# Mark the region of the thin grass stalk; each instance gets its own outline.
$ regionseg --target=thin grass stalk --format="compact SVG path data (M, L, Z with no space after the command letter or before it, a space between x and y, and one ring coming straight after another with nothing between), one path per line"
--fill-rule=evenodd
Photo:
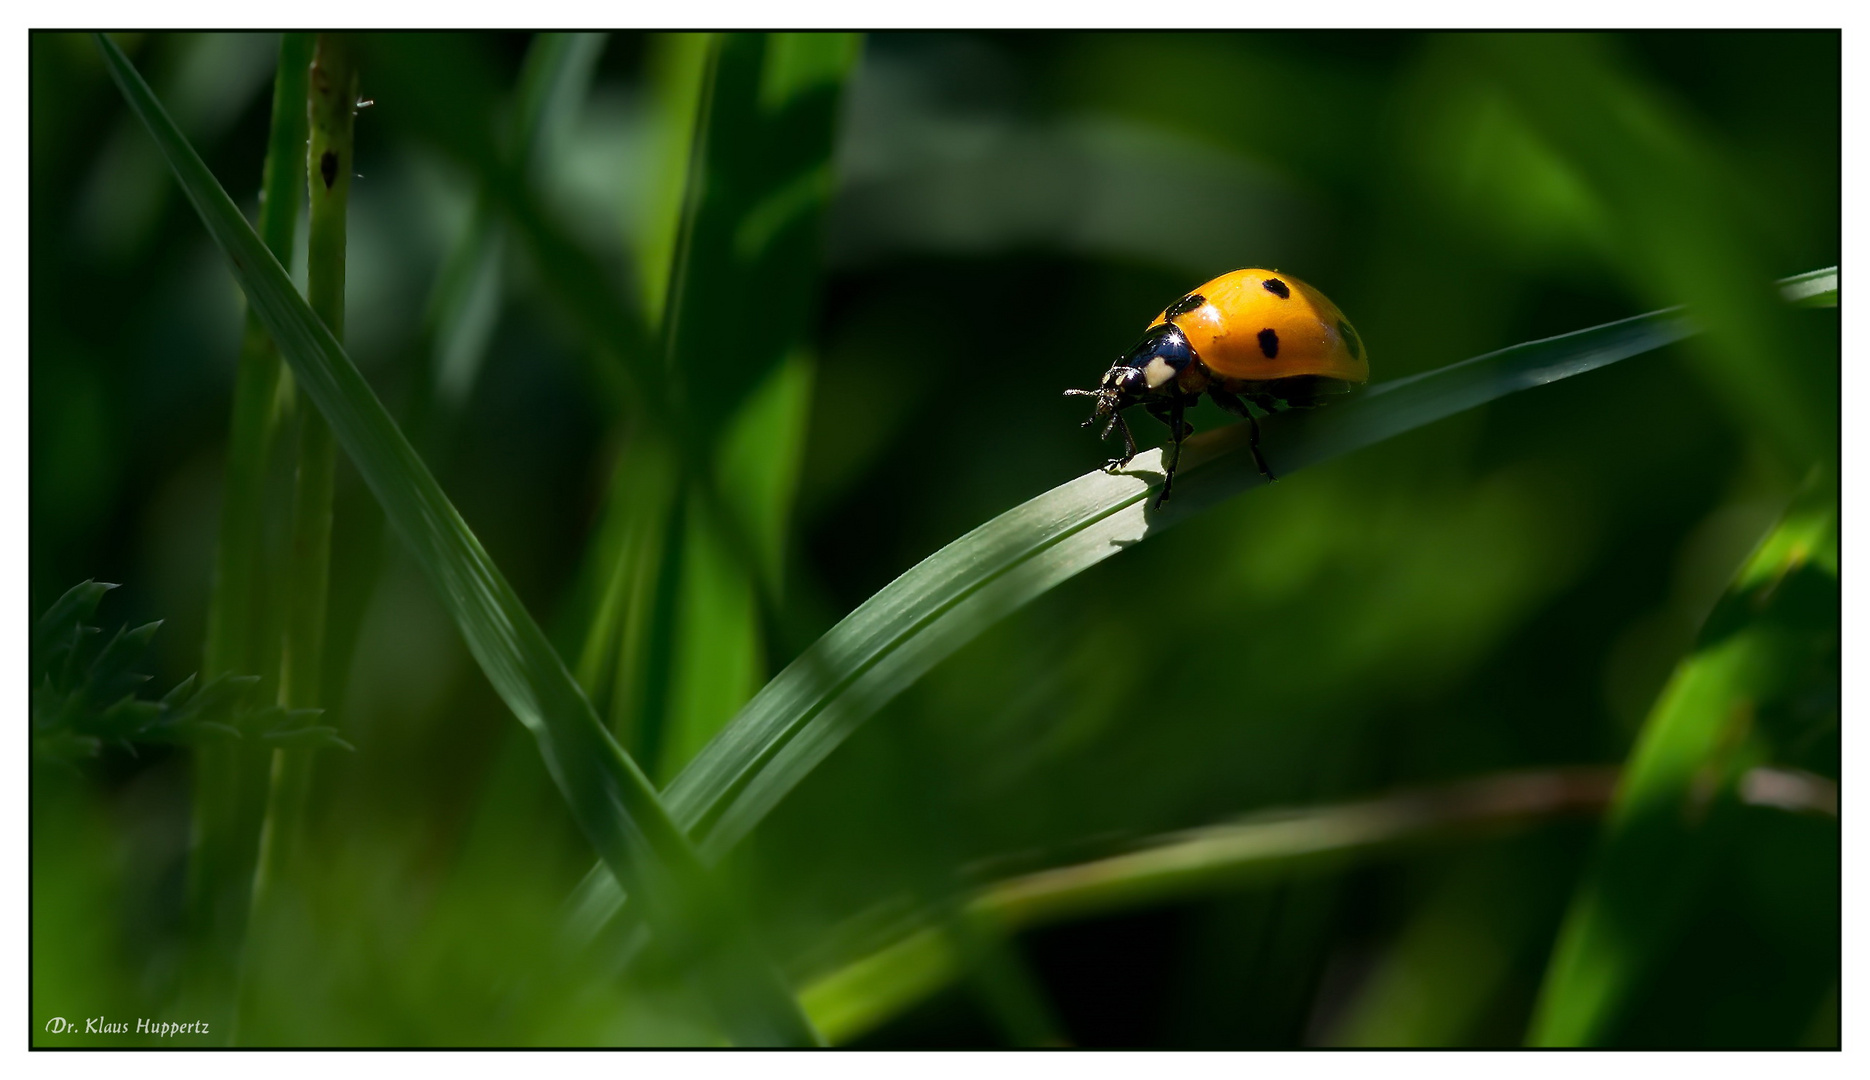
M423 568L474 658L514 715L537 738L542 757L578 825L617 879L639 894L650 923L706 990L729 1037L745 1045L808 1045L819 1040L783 979L759 947L743 911L715 882L639 767L606 732L548 639L332 334L301 297L123 53L108 37L97 35L110 74L158 147L255 308L260 311L301 387L330 423L332 431Z
M358 76L351 50L342 35L320 34L311 70L306 109L310 131L307 159L310 213L307 260L307 301L335 338L343 340L348 191L354 170L354 126ZM335 449L330 426L316 410L306 409L301 417L284 656L279 701L288 710L320 708L329 579ZM258 898L283 868L298 838L312 750L275 749L267 818L255 890Z
M358 76L351 47L342 34L320 34L317 38L304 101L309 133L306 156L310 212L307 259L307 302L336 339L343 337L348 194L354 169L354 132ZM286 710L315 710L324 706L321 689L329 588L333 493L336 457L331 428L316 409L302 409L298 419L298 455L285 600L285 635L278 697ZM274 898L282 879L292 875L301 845L315 749L280 747L271 752L267 801L253 882L251 938L281 929Z
M275 595L285 553L269 540L268 520L285 513L284 501L268 482L284 455L283 434L289 430L290 390L277 348L256 311L247 310L237 368L214 577L211 590L203 668L205 679L231 674L261 675L263 695L276 693L281 626ZM198 958L220 953L227 961L211 980L226 985L245 919L267 760L265 753L234 741L204 743L195 754L189 894ZM313 40L310 34L282 34L256 229L275 258L290 263L304 184L305 98ZM212 999L225 991L207 990Z

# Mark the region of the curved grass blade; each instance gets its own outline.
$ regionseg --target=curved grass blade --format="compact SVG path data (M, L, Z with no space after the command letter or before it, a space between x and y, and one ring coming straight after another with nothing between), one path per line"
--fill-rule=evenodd
M612 872L642 894L648 919L678 952L689 955L712 992L724 1026L735 1041L752 1044L801 1044L817 1039L773 966L759 957L746 924L710 882L683 830L676 826L641 770L605 731L557 653L329 330L312 311L116 45L101 34L98 39L113 78L155 141L299 381L427 574L478 663L509 708L538 740L544 760L579 825Z
M1146 505L1163 478L1160 449L1139 454L1121 473L1093 471L1014 508L933 554L859 606L771 681L671 784L666 793L669 808L708 859L717 858L751 830L777 802L860 724L928 670L1005 615L1087 568L1234 495L1266 483L1246 451L1244 424L1195 436L1184 445L1175 498L1158 510ZM1328 408L1306 413L1281 413L1262 422L1262 449L1275 474L1284 476L1521 390L1559 381L1684 339L1696 329L1680 309L1670 309L1513 347L1376 387ZM615 884L594 869L581 886L573 907L587 918L622 903ZM1806 303L1838 291L1834 268L1792 279L1793 299ZM595 929L586 921L573 934Z

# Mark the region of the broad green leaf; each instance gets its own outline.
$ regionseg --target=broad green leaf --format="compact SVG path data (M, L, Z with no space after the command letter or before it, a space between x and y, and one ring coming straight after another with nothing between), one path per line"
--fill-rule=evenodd
M1836 651L1839 611L1836 488L1820 475L1761 543L1710 616L1692 653L1678 665L1644 724L1609 816L1593 866L1573 898L1547 970L1528 1041L1538 1046L1600 1045L1615 1035L1618 1016L1646 969L1672 941L1692 903L1708 857L1722 839L1720 806L1742 794L1739 778L1771 748L1763 720L1778 701L1801 690L1813 678L1832 679L1813 659Z
M770 963L760 959L745 924L710 883L684 833L674 824L645 775L604 729L546 637L336 340L293 288L290 281L113 41L98 36L112 77L158 146L295 375L438 591L439 598L501 698L538 740L543 758L581 829L615 875L642 895L649 920L678 951L692 951L731 1038L747 1044L810 1043L816 1038Z
M1146 450L1119 473L1090 472L1008 511L929 556L858 607L772 680L667 789L668 807L710 860L730 849L851 732L921 675L1001 618L1078 573L1264 481L1247 452L1244 424L1195 436L1185 444L1175 497L1158 510L1148 506L1163 477L1161 450ZM1263 452L1276 474L1283 477L1515 392L1541 386L1679 341L1696 330L1681 309L1669 309L1502 350L1408 378L1381 384L1325 409L1276 415L1261 422ZM571 909L585 916L615 910L623 896L596 868L581 885ZM1787 286L1803 301L1837 291L1835 268L1795 277Z

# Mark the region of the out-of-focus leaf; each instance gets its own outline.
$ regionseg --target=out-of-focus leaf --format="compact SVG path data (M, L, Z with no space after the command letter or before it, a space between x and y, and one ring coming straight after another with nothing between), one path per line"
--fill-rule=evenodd
M1761 720L1781 698L1799 692L1811 677L1830 678L1813 660L1839 648L1837 497L1833 482L1817 476L1748 560L1709 618L1691 655L1679 664L1646 721L1629 761L1592 868L1573 898L1547 971L1528 1041L1547 1046L1595 1045L1613 1038L1620 1013L1649 963L1673 942L1711 854L1722 838L1721 806L1747 794L1739 780L1771 748Z
M490 192L480 193L472 217L446 261L429 302L428 325L433 338L432 392L444 417L461 408L476 381L502 304L505 233ZM512 123L504 147L521 179L533 169L538 159L571 120L584 96L607 37L602 33L542 33L535 36L516 88Z
M222 674L198 689L192 674L156 701L139 697L137 692L151 677L134 670L161 623L156 621L133 629L123 628L106 641L86 620L91 619L104 592L117 586L87 581L67 591L35 625L32 661L32 744L35 758L68 761L97 755L106 745L134 753L136 744L198 744L238 738L248 698L260 680L254 676Z
M613 872L642 890L650 920L679 949L694 950L728 1033L748 1044L812 1042L815 1036L771 964L759 959L748 930L713 887L683 832L670 819L651 783L605 731L547 639L331 333L308 306L115 44L99 35L110 73L159 147L295 374L426 573L480 666L515 716L537 737L542 755L580 827Z

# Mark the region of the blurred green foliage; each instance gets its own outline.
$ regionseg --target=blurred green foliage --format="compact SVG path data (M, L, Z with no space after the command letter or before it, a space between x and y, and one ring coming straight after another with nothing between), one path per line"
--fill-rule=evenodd
M617 34L594 44L566 102L525 81L525 35L366 36L349 233L346 346L625 744L645 750L636 664L691 663L657 710L691 716L644 761L663 780L735 704L833 622L923 556L995 514L1103 460L1060 390L1093 379L1167 299L1226 268L1268 264L1305 276L1356 318L1380 381L1671 303L1692 305L1704 337L1441 422L1233 501L1054 590L947 661L824 762L722 867L797 984L840 968L979 884L1244 814L1516 769L1622 762L1710 610L1812 464L1837 456L1838 317L1777 307L1771 280L1839 261L1840 51L1836 33L1501 35L1283 34L867 36L837 110L835 147L755 143L755 119L718 130L726 152L760 152L776 180L764 199L717 191L741 223L708 243L796 246L780 263L672 298L654 269L677 263L704 41ZM711 1042L673 960L559 948L564 903L592 855L529 745L345 460L338 462L324 717L358 752L323 758L311 798L301 932L269 943L259 1041L325 1045ZM1595 860L1596 825L1571 820L1026 932L984 969L865 1036L874 1045L983 1045L1053 1033L1080 1045L1517 1044L1526 1038L1564 914ZM82 579L130 583L112 602L131 625L167 619L143 660L162 687L201 667L242 309L224 265L83 37L30 37L30 592L35 619ZM46 1033L50 1016L178 1019L191 774L185 753L146 747L33 771L33 1038L43 1046L135 1043ZM1640 1046L1835 1044L1839 977L1836 819L1745 805L1732 810L1601 1040ZM226 189L251 201L265 152L276 36L161 34L122 42ZM1837 777L1836 663L1803 672L1759 754L1818 777ZM719 342L682 370L682 392L647 414L667 304ZM718 504L682 503L695 455L656 440L664 426L708 449ZM776 69L803 87L841 54L807 38ZM521 115L556 116L516 170ZM822 228L785 232L828 196ZM622 483L646 459L663 486Z

